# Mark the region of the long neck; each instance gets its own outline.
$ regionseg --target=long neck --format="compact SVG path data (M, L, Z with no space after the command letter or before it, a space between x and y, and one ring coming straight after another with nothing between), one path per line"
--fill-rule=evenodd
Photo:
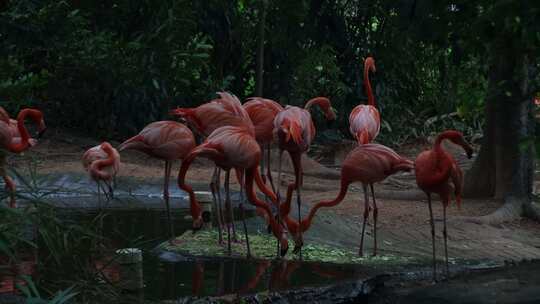
M330 106L329 101L327 98L323 97L318 97L311 99L306 103L304 107L306 110L310 110L313 105L317 105L318 106L324 111Z
M193 220L197 220L197 219L201 218L202 213L202 209L200 205L197 201L193 190L191 186L185 183L185 178L188 170L191 164L197 155L197 153L191 153L182 161L182 165L178 177L178 187L188 193L190 200L190 210Z
M277 196L276 195L263 181L259 171L257 167L254 174L255 182L260 191L268 197L269 197L273 204L277 206L278 204Z
M364 84L366 92L368 99L368 104L372 106L376 106L375 101L375 97L374 97L370 81L369 76L369 66L370 65L366 64L364 66Z
M445 152L441 145L443 140L448 138L448 134L442 133L437 137L433 146L433 156L438 170L434 171L431 176L431 180L436 181L447 179L450 172L450 167L446 165L447 157Z
M253 184L257 170L257 166L255 166L246 170L246 175L245 179L246 189L245 188L247 198L255 206L260 208L265 211L268 216L268 220L273 232L274 236L280 240L282 239L283 235L283 230L281 226L275 220L270 209L269 205L260 200L256 195Z
M442 147L442 141L451 137L451 134L446 132L442 132L444 133L439 134L436 139L433 145L433 149L438 155L438 156L445 152L444 151Z
M315 215L319 208L324 207L332 207L338 204L343 201L347 192L350 182L342 177L341 182L340 190L336 198L332 200L322 201L318 203L312 207L307 218L302 221L302 231L308 230L310 226Z
M21 136L21 141L16 144L14 144L10 145L9 149L10 151L15 153L19 153L27 149L29 145L29 141L30 137L28 132L24 124L25 120L27 116L32 115L32 110L30 109L24 109L18 114L17 121L17 127L19 132Z

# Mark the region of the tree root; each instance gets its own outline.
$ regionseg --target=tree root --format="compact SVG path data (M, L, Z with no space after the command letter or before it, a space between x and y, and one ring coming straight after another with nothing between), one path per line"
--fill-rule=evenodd
M522 198L512 197L510 196L505 199L505 203L500 208L496 210L492 213L487 215L476 217L455 217L454 219L458 220L462 220L467 222L479 224L485 224L494 225L514 220L520 218L523 214L524 206L531 205L531 203L526 201Z

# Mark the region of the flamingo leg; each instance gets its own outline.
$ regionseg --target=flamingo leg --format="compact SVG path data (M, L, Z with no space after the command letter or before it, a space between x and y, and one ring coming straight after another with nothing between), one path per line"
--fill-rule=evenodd
M223 225L222 229L224 229L225 225L225 216L224 211L222 207L222 202L220 189L221 175L221 169L217 167L216 168L216 172L214 184L215 190L216 196L217 194L218 206L219 214L221 218L221 221Z
M364 238L365 228L369 215L369 204L368 193L368 189L366 184L361 184L363 185L364 197L364 212L363 219L364 217L361 235L361 238L359 250L359 256L363 256L363 246Z
M274 186L271 170L271 145L269 144L267 144L267 160L266 164L267 168L267 172L266 174L271 186L273 192L276 193L275 184Z
M172 163L169 161L165 161L165 173L164 180L163 197L165 202L167 213L167 218L169 233L170 240L174 239L174 230L171 212L169 198L169 184L170 174Z
M446 271L446 275L448 279L449 273L448 252L447 247L447 232L446 213L446 209L447 207L445 203L443 206L443 220L444 224L443 229L444 243L445 255Z
M114 199L114 191L113 184L111 184L111 181L108 181L104 180L104 182L106 185L108 189L108 195L111 200Z
M5 159L3 156L1 160L0 158L0 173L2 176L4 180L5 184L5 188L6 190L9 194L10 199L9 200L9 207L12 208L16 208L15 191L16 189L13 180L8 176L4 166L5 166Z
M371 191L372 195L373 209L374 229L373 227L374 243L373 256L376 256L377 254L377 226L378 210L375 198L374 189L373 184L370 184Z
M436 266L435 247L435 227L434 223L432 207L431 200L431 194L429 193L427 194L428 198L428 204L430 216L431 233L432 239L432 249L433 269L433 280L436 281Z
M227 249L229 257L231 254L231 227L232 215L230 198L229 191L229 182L230 170L225 171L225 178L224 185L226 198L225 196L225 206L227 214L228 215L226 220L227 230Z
M97 189L98 203L98 209L101 213L102 209L101 196L100 192L101 188L99 181L100 180L96 180Z
M246 243L247 251L247 258L251 258L251 253L249 239L246 221L245 220L245 211L243 206L244 198L244 191L243 193L244 185L244 175L242 175L240 183L240 200L239 207L241 214Z
M223 244L223 231L222 233L223 223L221 213L221 202L217 200L217 195L215 186L215 182L217 175L217 166L214 171L210 185L213 201L213 211L214 209L216 220L217 218L218 234L219 238L218 239L218 244Z
M300 226L301 221L302 223L301 216L301 184L299 184L297 190L297 197L298 215L298 222L299 226L298 231L300 241L301 240L303 240L303 236L302 229ZM299 257L301 261L302 258L302 250L300 246L299 253Z
M281 182L282 160L283 150L280 149L279 155L278 168L277 190L276 194L277 196L277 220L278 224L281 224L280 206L281 204L280 194ZM278 239L277 241L277 257L281 257L280 252L280 243ZM270 233L270 224L268 230Z

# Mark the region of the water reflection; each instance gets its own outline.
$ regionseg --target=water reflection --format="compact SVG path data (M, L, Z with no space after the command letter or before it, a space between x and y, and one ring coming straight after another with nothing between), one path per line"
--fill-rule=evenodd
M103 220L103 228L107 249L100 257L94 257L92 264L100 283L120 287L128 278L123 278L121 268L113 252L118 248L135 247L143 249L143 259L142 268L144 285L143 289L135 293L137 299L152 300L173 300L188 296L202 297L207 296L218 296L228 294L245 294L268 290L273 291L306 286L314 286L324 284L332 284L339 280L351 279L359 274L360 270L354 267L328 264L318 264L295 261L277 260L215 259L202 259L174 262L162 261L150 250L167 238L166 214L163 210L146 209L142 210L109 210ZM35 267L37 259L37 253L17 264L7 273L0 273L0 292L13 292L17 277L23 274L36 276ZM191 221L184 219L185 212L176 211L173 218L176 233L180 234L191 228ZM96 213L78 213L65 215L70 220L82 221L95 219ZM52 281L58 279L58 271L51 272L43 271L38 279Z
M23 278L23 276L27 276L32 277L36 275L37 255L34 251L30 253L22 254L18 261L14 261L5 256L0 256L0 277L0 293L18 293L17 284L23 286L27 285L27 283Z

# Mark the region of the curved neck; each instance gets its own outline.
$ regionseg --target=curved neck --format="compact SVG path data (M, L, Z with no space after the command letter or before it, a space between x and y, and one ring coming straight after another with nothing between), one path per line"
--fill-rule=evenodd
M21 136L21 141L16 144L10 146L9 149L11 152L18 153L23 151L27 149L29 145L29 141L30 137L28 132L24 124L27 116L31 117L35 115L34 110L30 109L24 109L18 114L17 121L17 127L19 132Z
M276 222L268 204L265 203L258 198L255 192L253 185L256 175L257 170L257 166L247 169L245 174L245 184L246 190L245 188L247 198L251 203L257 207L261 208L267 214L269 223L272 229L274 236L280 240L283 238L283 230L281 226Z
M311 99L305 104L304 109L309 110L310 110L313 105L317 105L318 106L324 111L326 111L330 106L329 100L327 98L323 97L317 97L312 99Z
M178 176L178 184L179 188L188 193L190 201L190 212L193 219L194 220L200 219L202 215L202 209L200 205L197 201L193 190L191 186L185 183L185 178L188 170L192 162L198 154L196 153L191 153L183 160Z
M324 207L332 207L338 204L343 201L347 192L350 182L346 180L342 177L341 182L340 190L336 198L332 200L322 201L318 203L312 207L307 218L302 221L302 230L305 231L309 228L315 215L319 208Z
M368 99L368 104L372 106L376 106L375 101L375 97L374 97L370 81L369 76L369 72L370 66L367 64L365 64L364 67L364 84L366 92Z
M108 172L106 172L102 171L103 168L114 165L115 160L114 151L113 151L111 146L106 146L104 147L102 146L103 151L107 154L107 158L98 160L92 163L91 168L96 175L101 179L108 179L112 177Z

